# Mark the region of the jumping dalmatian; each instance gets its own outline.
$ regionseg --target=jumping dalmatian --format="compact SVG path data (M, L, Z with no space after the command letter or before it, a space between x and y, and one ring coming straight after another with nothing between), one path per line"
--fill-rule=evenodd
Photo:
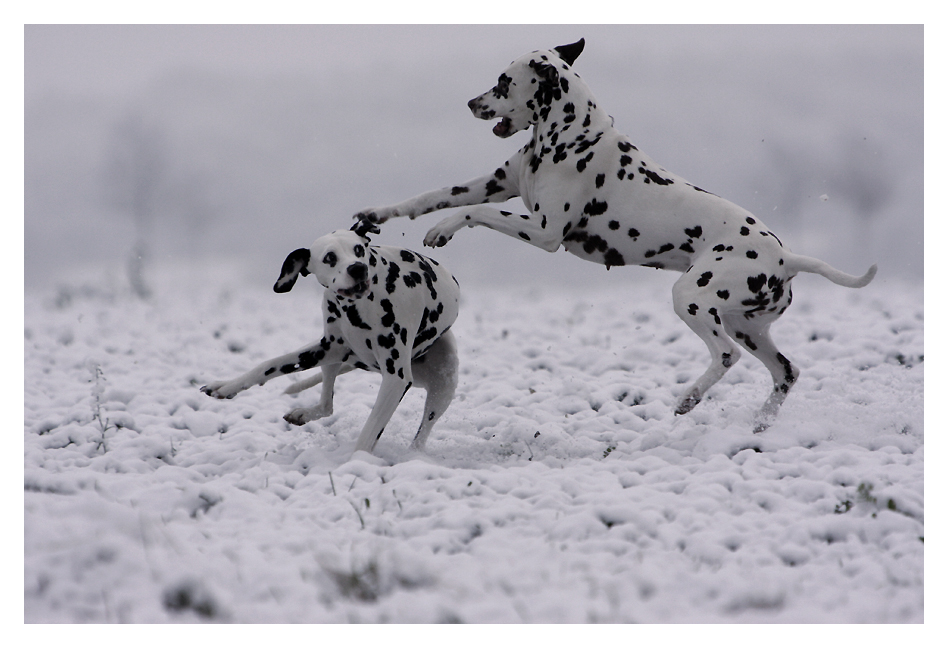
M736 342L767 366L775 386L753 422L756 433L768 427L800 372L776 347L769 336L770 325L788 308L792 297L790 281L799 272L817 273L845 287L863 287L875 277L876 264L860 277L848 275L819 260L791 253L764 223L739 206L706 191L663 169L613 127L613 119L599 106L587 86L571 67L585 46L583 38L575 43L523 55L502 72L493 88L467 103L476 118L497 121L492 132L502 139L533 126L530 142L494 172L459 185L425 193L395 205L364 210L355 216L380 223L397 216L413 217L449 207L472 206L438 222L424 237L426 246L444 246L461 227L485 226L553 253L561 246L577 257L608 266L641 265L683 273L673 286L674 311L704 341L713 359L708 369L683 395L675 408L676 415L688 413L741 356ZM481 204L505 201L519 195L530 212L516 215Z
M354 369L371 370L383 374L377 399L356 443L356 451L371 452L404 395L411 386L422 386L427 392L422 422L412 443L413 449L423 449L431 429L452 401L457 384L458 361L454 337L450 329L458 315L460 289L454 277L436 261L409 250L369 245L368 233L379 233L378 227L362 221L349 230L338 230L317 239L309 249L303 247L288 254L273 290L279 293L289 292L299 276L313 274L325 288L323 304L324 332L320 341L265 362L233 380L209 383L200 390L213 397L230 399L243 390L287 374L320 366L322 373L289 387L286 392L294 393L322 382L322 398L316 407L295 409L283 417L292 424L299 425L332 414L333 389L336 376Z

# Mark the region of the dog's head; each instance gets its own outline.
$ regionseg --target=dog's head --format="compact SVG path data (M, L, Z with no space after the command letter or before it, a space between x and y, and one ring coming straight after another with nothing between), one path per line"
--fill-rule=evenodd
M476 117L486 120L501 118L492 130L498 137L506 138L546 118L552 102L561 99L562 94L568 92L569 84L565 74L584 48L584 38L575 43L556 47L552 50L536 51L525 55L516 60L499 76L498 83L489 91L469 101L468 106Z
M283 264L280 276L274 287L275 292L283 293L291 290L299 275L314 274L324 287L333 291L340 297L353 300L361 298L370 291L370 278L369 261L370 257L368 233L378 233L379 229L369 222L361 221L348 230L338 230L318 238L309 249L305 248L298 249L289 254Z

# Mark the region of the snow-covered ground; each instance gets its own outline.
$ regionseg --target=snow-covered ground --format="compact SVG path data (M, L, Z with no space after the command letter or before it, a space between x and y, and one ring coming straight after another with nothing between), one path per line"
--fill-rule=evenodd
M924 619L924 306L922 287L880 277L864 290L843 289L818 278L796 278L794 304L772 330L779 346L803 371L773 428L753 436L751 417L770 389L765 369L748 354L691 414L673 417L675 401L708 364L706 348L673 314L668 290L677 276L644 269L614 269L631 277L623 290L465 287L456 331L462 364L458 396L432 434L425 455L408 451L422 407L422 391L410 391L372 455L350 453L375 397L378 376L355 372L338 380L335 414L300 428L284 423L284 412L317 399L316 389L294 398L283 394L286 378L220 402L198 392L206 381L227 378L320 336L316 282L281 297L210 270L191 283L182 274L162 273L152 302L141 302L103 282L27 294L25 302L25 617L26 622L920 622Z

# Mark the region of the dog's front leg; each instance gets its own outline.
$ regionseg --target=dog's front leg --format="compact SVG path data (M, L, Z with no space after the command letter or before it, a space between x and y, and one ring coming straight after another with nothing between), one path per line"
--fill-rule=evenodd
M397 204L389 206L365 209L353 216L356 220L365 219L375 223L382 223L393 217L407 217L411 219L441 209L488 203L502 202L520 195L520 190L517 176L522 154L520 152L492 173L471 180L463 184L427 192Z
M349 351L348 347L342 344L336 339L332 343L325 335L320 341L290 353L265 361L246 373L232 380L212 382L201 388L202 392L219 399L231 399L238 393L255 385L262 385L273 378L323 365L340 363Z
M405 394L411 386L411 380L403 379L394 374L384 373L382 381L376 401L370 414L357 440L355 451L362 451L371 452Z
M441 221L429 230L424 240L424 244L431 247L440 247L445 245L457 231L464 227L483 226L531 244L548 252L556 252L563 239L563 234L556 225L550 224L543 214L522 215L499 210L486 206L476 206L470 209L461 211Z

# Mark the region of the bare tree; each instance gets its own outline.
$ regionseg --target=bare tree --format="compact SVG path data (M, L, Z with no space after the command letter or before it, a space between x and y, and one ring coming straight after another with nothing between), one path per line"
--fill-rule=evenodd
M154 124L149 122L142 112L133 110L116 123L112 135L111 155L107 165L105 184L111 204L132 219L134 226L134 241L127 263L127 274L133 292L143 299L149 298L152 292L145 278L145 267L151 253L150 243L156 218L161 209L162 191L167 179L168 165L165 143L162 130Z

